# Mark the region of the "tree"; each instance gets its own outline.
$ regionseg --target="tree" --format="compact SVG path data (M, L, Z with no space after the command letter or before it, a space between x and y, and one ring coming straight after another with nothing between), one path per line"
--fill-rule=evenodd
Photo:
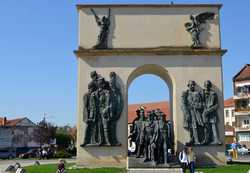
M74 144L76 143L77 135L77 128L75 127L73 127L69 129L69 133Z
M42 118L44 119L37 124L37 128L35 128L33 133L34 141L40 144L41 147L44 144L50 144L53 139L55 139L56 131L57 127L55 126L51 123L47 122L45 118Z

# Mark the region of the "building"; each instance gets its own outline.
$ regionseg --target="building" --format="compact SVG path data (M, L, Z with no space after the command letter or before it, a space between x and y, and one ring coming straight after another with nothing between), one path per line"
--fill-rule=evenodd
M17 152L24 151L30 148L39 147L39 144L34 141L33 138L33 132L37 125L27 118L26 117L22 118L15 119L9 120L8 121L6 117L1 118L0 116L0 149L10 149L10 148L17 151Z
M233 97L230 98L225 100L224 103L224 119L225 125L229 125L235 127L236 123L235 115L234 110L235 112L235 106Z
M250 64L246 64L233 78L233 82L234 96L233 98L235 106L235 110L236 126L235 131L237 140L239 143L247 145L248 148L250 148Z

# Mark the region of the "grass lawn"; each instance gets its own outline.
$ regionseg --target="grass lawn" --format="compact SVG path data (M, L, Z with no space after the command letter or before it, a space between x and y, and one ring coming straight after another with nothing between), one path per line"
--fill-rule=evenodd
M247 173L248 170L250 170L250 165L229 165L227 166L215 168L206 168L196 169L196 172L211 173ZM86 168L70 170L68 168L74 164L66 164L67 173L120 173L125 172L125 169L119 168L96 168L90 169L92 168ZM27 173L56 173L57 167L55 164L48 164L50 165L31 166L25 167Z
M195 170L198 171L206 173L247 173L248 170L250 170L250 165L227 165L227 166L215 168L205 168Z
M89 168L85 168L69 170L68 168L74 164L66 164L67 173L119 173L124 172L125 169L119 168L92 168L94 169ZM48 165L31 166L24 167L27 172L28 173L56 173L57 167L57 165L55 164L46 164Z

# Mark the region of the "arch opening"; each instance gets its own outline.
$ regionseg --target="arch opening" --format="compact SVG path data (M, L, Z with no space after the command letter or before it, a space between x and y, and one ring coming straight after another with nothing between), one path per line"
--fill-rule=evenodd
M142 159L136 159L136 157L140 157L141 152L141 148L138 141L135 136L135 128L138 128L138 122L142 120L142 123L146 124L151 122L152 126L154 117L159 121L158 119L161 116L159 112L164 113L161 115L165 117L167 126L173 131L169 132L170 136L172 142L169 147L167 152L171 152L174 153L174 145L175 141L174 137L173 110L172 112L173 102L173 86L172 81L168 72L165 68L158 65L152 64L148 64L137 68L130 75L127 82L127 87L128 119L128 168L138 168L138 164L142 168L147 167L151 164L146 163L140 164L137 163ZM140 110L143 109L145 113L145 117L141 119L139 118L143 116L138 115L138 110ZM146 153L150 150L146 151L149 146L144 146L147 144L143 144L144 150L145 150L144 157L148 157ZM161 95L160 97L154 96L155 93ZM164 163L164 156L162 161ZM149 158L145 158L146 161ZM168 159L166 155L166 160Z

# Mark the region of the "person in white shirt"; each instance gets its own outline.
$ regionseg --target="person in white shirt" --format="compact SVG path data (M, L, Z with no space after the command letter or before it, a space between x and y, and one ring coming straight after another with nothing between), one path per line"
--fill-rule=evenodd
M188 149L185 145L185 147L179 154L179 160L181 164L181 167L183 171L183 173L186 173L186 169L188 168L189 164L188 157L187 152L188 154Z

